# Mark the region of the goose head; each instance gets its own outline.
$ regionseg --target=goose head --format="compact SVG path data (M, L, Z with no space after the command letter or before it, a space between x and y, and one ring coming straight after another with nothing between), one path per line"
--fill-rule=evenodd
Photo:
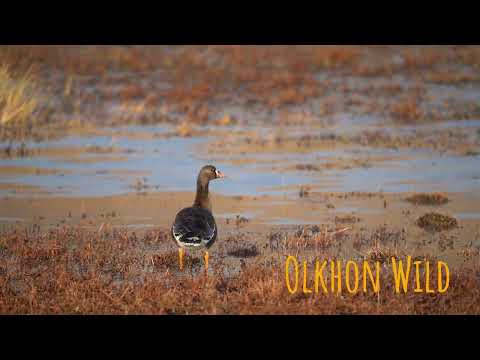
M220 170L216 169L216 167L212 165L208 165L206 166L205 166L201 169L199 174L198 179L200 183L205 184L213 180L218 179L226 177L225 176Z

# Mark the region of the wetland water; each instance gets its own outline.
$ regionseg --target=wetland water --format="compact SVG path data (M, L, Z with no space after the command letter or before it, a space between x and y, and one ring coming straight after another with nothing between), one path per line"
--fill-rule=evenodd
M215 183L211 190L226 196L251 195L275 195L298 196L299 186L310 185L329 192L420 192L433 191L456 192L475 192L480 190L480 156L474 153L469 156L447 153L441 154L428 149L382 149L365 146L340 147L299 152L293 151L263 151L247 154L252 161L240 162L245 153L226 154L219 152L209 153L206 149L208 144L220 136L206 135L192 137L162 136L169 132L169 127L135 127L122 128L121 135L111 128L111 135L75 136L40 143L26 142L25 147L39 153L11 159L6 158L0 159L0 184L18 184L41 190L48 195L85 196L112 196L138 191L152 192L193 191L195 184L195 175L200 167L207 163L214 163L229 176L225 181ZM366 129L345 120L338 122L336 127L309 130L308 135L342 134ZM429 126L433 129L454 127L463 128L474 133L480 129L480 121L471 121L465 122L448 122ZM322 168L324 164L338 161L349 162L361 157L368 160L366 164ZM402 127L388 128L379 126L380 130L401 135L415 132L419 127ZM4 186L0 191L1 195L25 194L16 191L14 186ZM307 134L301 127L288 129L289 134L299 137ZM297 167L303 164L315 164L315 171L299 171ZM273 129L264 128L260 131L267 133ZM373 123L367 121L366 126L371 127ZM4 142L0 147L8 146Z

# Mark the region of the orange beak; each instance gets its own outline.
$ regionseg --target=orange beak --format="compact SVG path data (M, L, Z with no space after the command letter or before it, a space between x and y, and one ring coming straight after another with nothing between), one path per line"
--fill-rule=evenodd
M225 178L225 176L221 171L217 170L216 171L216 178Z

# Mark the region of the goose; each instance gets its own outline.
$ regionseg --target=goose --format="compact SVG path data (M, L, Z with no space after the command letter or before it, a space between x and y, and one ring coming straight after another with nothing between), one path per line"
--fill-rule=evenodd
M202 168L198 174L197 181L196 197L193 206L185 208L178 212L173 223L171 230L172 237L179 248L179 264L180 270L183 270L183 260L185 249L194 250L206 249L204 257L205 267L205 271L208 272L209 249L217 239L218 229L212 213L212 208L209 196L209 184L211 180L219 179L225 177L223 173L210 164Z

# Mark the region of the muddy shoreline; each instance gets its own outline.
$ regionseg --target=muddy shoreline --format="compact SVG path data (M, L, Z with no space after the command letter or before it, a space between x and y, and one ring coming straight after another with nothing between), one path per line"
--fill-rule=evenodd
M266 196L253 196L231 197L214 194L212 200L219 228L220 245L223 239L245 232L251 233L247 244L262 247L268 243L268 234L285 232L292 233L299 229L314 226L332 231L347 227L349 231L336 241L345 257L357 255L355 243L362 234L375 232L382 227L402 235L395 242L384 246L402 246L414 255L435 254L454 266L463 264L468 260L462 255L465 251L478 249L480 245L479 202L472 198L477 194L455 193L446 194L449 203L441 205L424 205L412 204L406 200L413 194L335 193L311 192L308 198L289 199L284 197ZM110 228L123 229L140 234L156 229L168 231L176 212L190 204L194 196L191 192L160 192L144 194L128 194L123 196L83 198L41 196L34 198L0 198L0 225L4 230L35 226L44 231L71 226L93 231ZM436 232L425 231L416 224L418 217L433 211L456 218L459 224L453 230ZM171 250L175 249L173 242Z

